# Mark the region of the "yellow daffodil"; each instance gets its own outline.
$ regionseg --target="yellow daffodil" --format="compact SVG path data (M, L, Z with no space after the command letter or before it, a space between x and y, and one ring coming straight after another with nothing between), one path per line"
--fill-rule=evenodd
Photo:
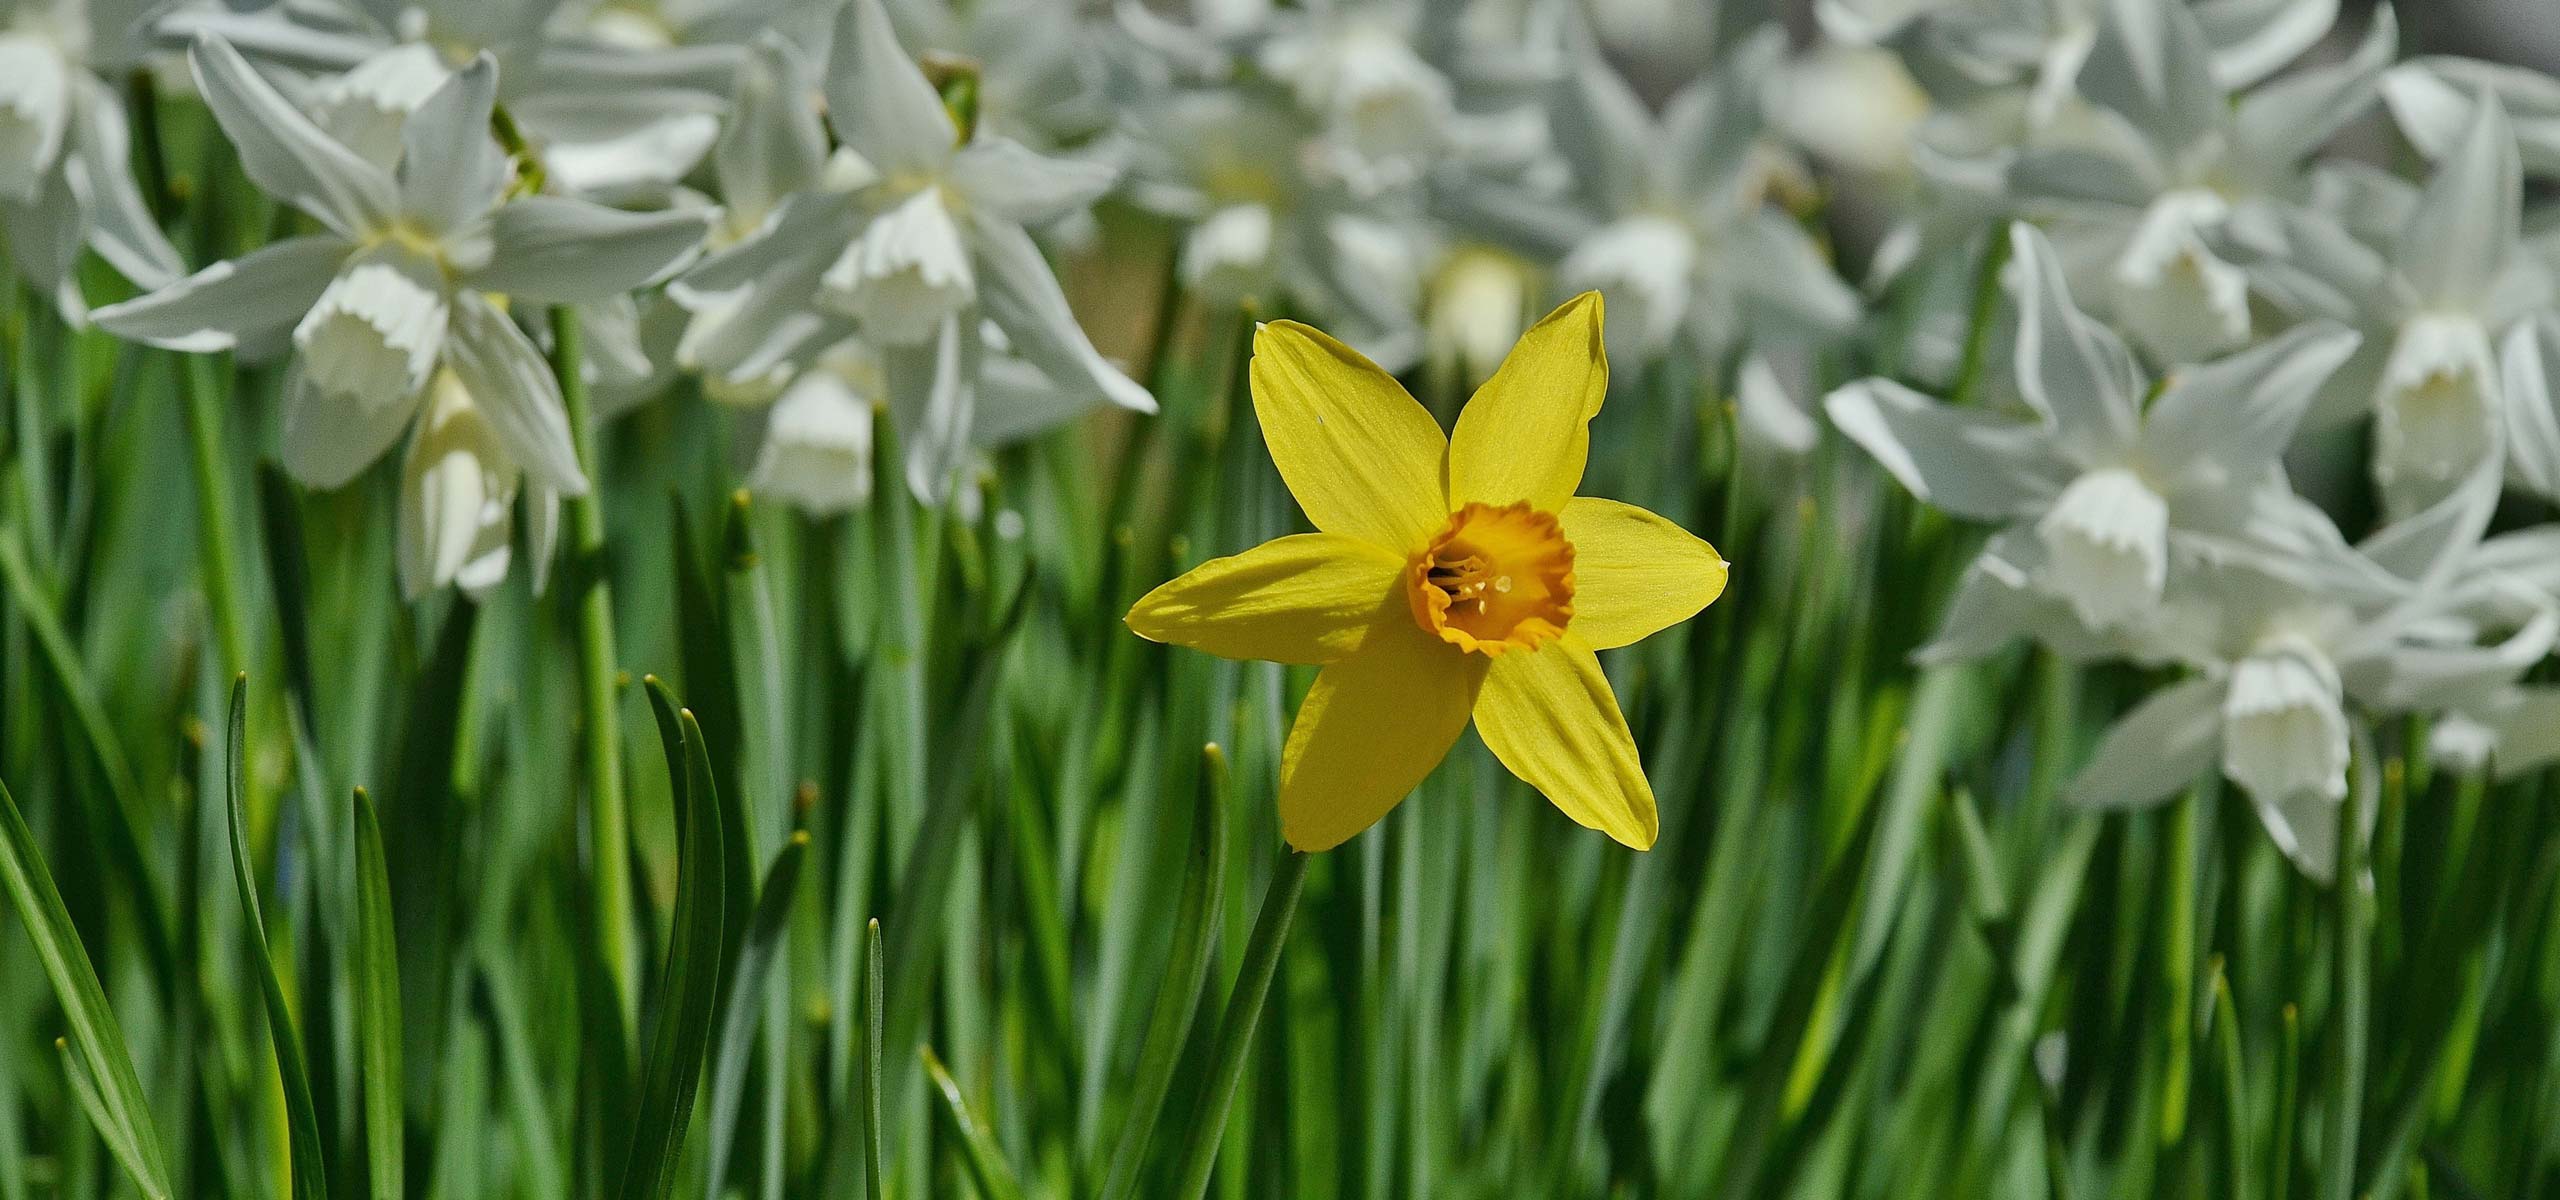
M1621 502L1576 495L1607 382L1600 296L1586 292L1529 329L1463 411L1450 437L1388 373L1323 333L1295 322L1268 322L1257 331L1249 378L1255 408L1273 463L1318 532L1283 537L1241 554L1208 562L1144 596L1126 618L1139 635L1228 657L1322 665L1284 748L1279 799L1284 837L1302 851L1329 849L1375 823L1434 769L1472 717L1495 757L1576 821L1641 850L1657 838L1657 810L1632 737L1594 652L1626 645L1694 615L1723 591L1727 566L1713 547L1656 514Z

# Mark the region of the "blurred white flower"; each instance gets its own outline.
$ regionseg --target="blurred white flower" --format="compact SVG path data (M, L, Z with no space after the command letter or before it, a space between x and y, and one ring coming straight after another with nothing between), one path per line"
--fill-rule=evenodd
M831 348L783 389L768 413L764 440L748 479L748 487L814 514L825 515L868 504L873 489L872 448L874 411L886 402L885 382L876 356L858 342L849 340Z
M2515 420L2495 347L2520 319L2548 307L2555 290L2550 264L2520 251L2521 176L2515 144L2501 105L2491 96L2473 106L2461 144L2439 162L2431 180L2412 196L2396 181L2367 179L2362 185L2367 213L2353 214L2354 224L2385 224L2390 231L2378 250L2344 227L2348 219L2310 211L2288 211L2231 231L2257 289L2297 317L2340 321L2366 333L2366 343L2311 415L2314 427L2339 425L2369 413L2376 419L2371 471L2393 513L2413 513L2450 493L2478 462L2506 454L2506 431Z
M1301 113L1275 101L1237 91L1201 89L1158 97L1134 120L1148 135L1133 151L1128 197L1144 208L1188 223L1176 252L1180 282L1216 308L1230 308L1244 301L1288 305L1293 313L1317 322L1391 371L1411 367L1421 354L1420 291L1430 247L1410 197L1358 199L1305 170L1317 134Z
M1826 43L1789 62L1781 74L1772 105L1774 123L1787 137L1819 158L1847 170L1875 176L1898 175L1912 168L1912 142L1930 111L1930 101L1895 55L1875 47Z
M127 115L123 101L100 74L140 68L128 33L139 11L124 3L21 0L0 10L0 234L5 234L8 257L17 274L75 325L88 314L74 271L83 248L93 249L127 279L144 288L160 286L183 272L183 264L155 222L133 175Z
M2356 345L2356 336L2338 327L2307 327L2229 358L2168 376L2155 398L2121 339L2073 306L2055 254L2039 232L2013 225L2010 287L2018 309L2016 378L2035 419L2023 422L1997 412L1943 405L1883 378L1853 383L1833 392L1825 404L1834 423L1920 498L1961 517L2006 523L2041 546L2033 581L2069 606L2085 626L2102 632L2159 609L2174 558L2226 553L2269 536L2262 515L2279 500L2291 498L2278 460L2319 386Z
M484 55L451 76L406 121L396 169L386 171L320 130L217 36L207 34L190 52L198 85L254 183L317 221L325 232L288 238L97 313L99 324L125 337L180 351L269 353L289 343L294 353L284 399L282 453L287 470L312 487L340 486L379 458L418 413L433 381L449 377L449 393L466 398L510 461L543 487L575 496L588 488L572 448L556 379L537 349L500 306L508 300L583 304L617 295L677 266L701 238L702 217L686 213L635 215L551 195L506 198L510 165L487 133L496 90L496 64Z
M1462 180L1441 197L1451 220L1497 233L1527 252L1561 257L1557 281L1568 290L1600 290L1616 315L1608 330L1613 354L1632 364L1657 359L1679 345L1715 361L1745 336L1827 339L1846 333L1860 313L1857 300L1801 225L1764 203L1766 186L1764 91L1783 51L1779 30L1767 29L1742 44L1672 100L1660 118L1651 114L1586 41L1553 113L1574 194L1558 197L1499 181Z
M2375 716L2447 710L2473 715L2514 711L2516 677L2551 651L2560 609L2511 578L2472 569L2496 496L2495 473L2483 470L2438 504L2347 550L2340 547L2291 564L2221 562L2185 577L2188 630L2179 656L2198 674L2153 694L2112 727L2072 786L2075 801L2096 806L2139 805L2165 799L2214 768L2248 792L2271 836L2305 873L2326 881L2332 872L2354 710Z
M560 0L490 3L485 0L300 0L239 11L203 0L188 0L155 19L162 36L185 42L200 33L217 34L263 65L322 76L306 98L313 120L360 153L387 167L403 117L450 71L485 52L502 65L505 109L540 160L554 190L615 202L656 202L699 161L717 135L725 90L741 50L719 41L678 45L692 30L676 23L624 19L578 28L583 6L564 7ZM705 19L699 31L706 36L734 31L726 22Z
M2081 94L2110 119L2098 136L2024 147L2005 172L2010 193L2033 212L2052 218L2067 255L2104 263L2096 310L2119 321L2128 335L2158 362L2174 364L2225 353L2247 344L2252 336L2247 274L2216 248L2225 223L2250 219L2253 206L2299 203L2310 198L2304 163L2333 135L2367 109L2397 44L2389 9L2380 9L2361 47L2345 61L2287 75L2235 97L2214 71L2201 12L2182 4L2111 4L2077 81Z
M505 580L511 560L513 513L525 477L506 447L505 439L453 369L436 371L403 460L396 535L399 577L404 594L413 599L450 584L473 598L482 597ZM535 592L542 591L558 530L559 491L536 483L526 501L529 511L528 548Z
M1100 356L1077 323L1050 267L1023 226L1048 223L1091 204L1111 183L1115 172L1098 164L1044 156L999 135L959 127L931 82L896 40L880 0L852 0L838 17L825 84L831 120L844 146L816 186L788 197L756 232L709 257L681 281L696 296L734 294L726 322L764 344L774 362L825 340L811 336L832 320L849 321L881 351L891 404L905 442L909 485L928 500L945 498L973 438L984 344L980 317L1004 331L1014 349L1062 389L1140 411L1154 411L1153 396Z

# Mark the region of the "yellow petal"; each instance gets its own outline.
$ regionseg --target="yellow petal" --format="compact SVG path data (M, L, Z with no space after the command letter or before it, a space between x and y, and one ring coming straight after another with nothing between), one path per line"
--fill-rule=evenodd
M1413 622L1402 585L1403 560L1363 540L1338 534L1316 533L1282 537L1237 555L1211 560L1148 593L1128 612L1127 625L1142 637L1233 658L1308 664L1332 662L1354 651L1373 626L1389 619L1411 628Z
M1532 652L1502 655L1494 660L1475 702L1475 721L1484 741L1506 768L1537 789L1573 820L1637 850L1650 849L1658 833L1657 809L1632 737L1594 653L1569 633L1565 639Z
M1255 411L1274 465L1312 523L1320 530L1358 537L1404 556L1416 551L1444 523L1449 512L1443 478L1448 443L1429 413L1381 368L1326 334L1295 322L1275 321L1259 327L1249 370Z
M1713 547L1668 520L1642 508L1607 499L1576 496L1558 514L1564 535L1575 551L1573 609L1568 628L1572 636L1595 650L1627 645L1696 614L1721 594L1727 579L1727 565Z
M1299 711L1283 752L1279 801L1282 830L1289 845L1310 852L1333 848L1378 821L1431 773L1465 727L1488 658L1461 652L1407 622L1401 629L1386 625L1355 653L1322 669Z
M1589 446L1588 422L1600 409L1607 389L1608 369L1602 341L1603 305L1599 292L1587 292L1564 304L1524 334L1495 373L1476 393L1459 416L1451 443L1449 491L1452 508L1474 500L1498 506L1525 500L1539 510L1556 512L1580 485Z

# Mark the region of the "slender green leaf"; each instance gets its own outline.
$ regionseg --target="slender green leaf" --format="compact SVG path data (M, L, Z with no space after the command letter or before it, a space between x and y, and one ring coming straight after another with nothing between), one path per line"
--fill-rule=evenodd
M699 725L688 711L679 709L663 684L652 677L646 683L671 768L680 844L675 914L659 999L628 1146L609 1191L625 1200L659 1200L668 1195L712 1036L721 973L724 926L723 828L710 764Z
M938 1110L959 1137L963 1160L976 1187L987 1200L1019 1200L1024 1193L989 1130L970 1110L958 1084L930 1046L920 1046L917 1051L939 1103Z
M357 933L354 973L358 995L357 1018L363 1075L362 1090L369 1176L375 1200L398 1200L404 1183L403 1092L399 971L387 864L374 805L364 788L353 791Z
M246 834L245 798L247 682L245 672L233 678L228 719L226 778L233 880L254 956L285 1099L292 1185L295 1200L326 1200L329 1178L317 1109L313 1098L303 1044L290 1013L265 930Z

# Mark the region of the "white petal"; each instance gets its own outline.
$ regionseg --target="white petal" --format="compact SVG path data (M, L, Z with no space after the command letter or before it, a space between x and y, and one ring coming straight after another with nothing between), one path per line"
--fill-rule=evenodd
M373 54L344 73L328 80L310 94L311 117L327 134L385 172L394 170L402 158L405 124L452 74L434 47L422 42L404 42Z
M2065 443L2087 458L2103 458L2131 441L2142 384L2129 352L2117 336L2073 306L2057 255L2041 232L2026 224L2013 224L2009 285L2018 307L2017 380L2026 399L2050 420Z
M2389 6L2376 6L2364 39L2352 54L2342 61L2305 67L2250 90L2238 103L2234 119L2237 143L2251 155L2265 155L2267 166L2291 168L2368 110L2399 50L2396 21ZM2319 28L2325 33L2329 25L2324 17ZM2299 5L2304 9L2316 9L2320 5ZM2336 0L2323 0L2332 9Z
M1862 310L1858 295L1838 276L1806 230L1785 215L1766 209L1752 213L1732 229L1732 244L1725 248L1719 264L1731 272L1730 285L1762 325L1797 336L1824 339L1840 336L1854 326Z
M1010 339L1013 351L1063 387L1085 392L1132 411L1151 413L1158 407L1151 393L1102 357L1079 325L1051 269L1028 234L1018 226L986 219L974 221L985 313Z
M1223 206L1192 225L1180 248L1179 271L1185 285L1221 299L1233 299L1253 294L1270 281L1274 241L1273 216L1269 207L1255 202Z
M2438 166L2401 233L2396 257L2420 303L2474 312L2499 276L2513 267L2522 198L2521 168L2512 128L2495 93L2484 93L2475 105L2460 141Z
M861 357L857 362L827 363L802 374L777 399L768 418L765 440L747 482L755 493L779 498L813 514L826 514L867 505L872 491L873 394L863 391L851 372L868 372L873 387L880 385L877 363Z
M947 317L941 330L925 344L883 347L881 354L891 402L905 450L907 482L915 495L928 504L942 504L951 497L960 466L967 457L975 404L975 378L981 354L976 321Z
M2224 114L2225 92L2213 76L2212 50L2189 5L2145 3L2112 3L2102 6L2101 31L2074 77L2078 91L2093 103L2116 112L2157 145L2185 148L2213 130Z
M340 234L352 237L387 227L397 210L396 187L387 173L326 134L242 59L227 42L209 34L199 36L189 54L198 88L237 151L244 171L268 194L302 209Z
M0 36L0 199L21 204L33 204L61 157L72 114L72 74L58 46L46 38L23 35Z
M934 88L897 40L881 0L850 0L841 7L833 39L832 58L825 82L831 121L840 140L887 173L936 169L953 154L958 133Z
M627 92L557 93L529 99L510 108L539 154L552 183L565 192L607 202L652 203L662 201L668 189L700 163L719 137L720 119L715 100L695 92L661 89L639 89Z
M549 364L513 321L477 293L465 291L456 297L447 362L489 421L510 456L538 483L570 496L585 495L588 484L578 462L558 384Z
M422 414L403 461L397 544L403 593L413 599L472 574L479 590L496 581L487 577L492 566L501 579L517 473L487 421L453 373L440 371L430 388Z
M1756 352L1745 359L1738 376L1736 391L1737 430L1745 450L1775 458L1793 459L1810 453L1819 442L1819 427L1790 394L1767 359Z
M2329 34L2338 13L2338 0L2212 0L2195 6L2196 15L2212 49L2213 76L2226 89L2237 90L2270 76ZM2388 8L2380 8L2376 20L2387 22L2391 17Z
M2560 689L2538 687L2517 689L2483 718L2494 739L2489 763L2501 778L2510 778L2543 768L2560 759Z
M2223 768L2225 775L2261 802L2280 804L2302 797L2317 797L2334 805L2346 795L2349 740L2338 669L2319 649L2298 638L2283 638L2234 664L2224 707Z
M1889 380L1878 378L1851 383L1833 391L1824 404L1833 422L1917 497L1957 515L1980 520L2004 520L2034 512L2063 486L2046 432L2040 428L1998 418L1981 410L1942 405Z
M95 209L89 234L90 243L104 259L139 288L156 289L175 282L186 273L182 259L159 227L133 176L126 113L115 92L85 77L78 81L81 92L74 131L77 151L90 181Z
M418 406L419 392L411 392L360 400L328 392L311 384L300 360L288 366L281 413L280 456L288 473L308 487L330 489L344 485L381 457L403 430Z
M976 295L976 283L969 255L958 224L936 186L916 192L873 219L822 275L823 295L829 305L859 321L866 337L879 344L912 345L935 337L947 319L968 306Z
M402 153L398 174L406 214L439 235L485 214L497 200L507 181L508 165L489 129L497 88L497 65L485 52L446 79L420 103L401 128Z
M1628 217L1601 229L1574 247L1558 267L1558 279L1567 291L1601 291L1613 316L1604 332L1610 353L1628 362L1642 362L1663 354L1683 325L1696 287L1693 274L1699 250L1696 235L1687 227L1660 216L1647 214Z
M2068 602L2085 622L2100 630L2157 607L2166 581L2169 515L2165 500L2139 477L2125 468L2105 468L2086 472L2066 487L2036 527L2050 557L2040 582Z
M669 287L680 300L686 291L723 292L750 285L800 260L814 258L823 263L830 248L845 245L855 234L855 217L848 197L832 192L802 192L786 197L755 231L704 256Z
M994 448L1037 436L1089 413L1105 401L1088 388L1062 387L1036 368L1018 358L991 350L981 361L978 383L978 398L971 437L976 446Z
M2109 728L2090 760L2071 784L2068 798L2076 804L2093 807L2120 807L2153 804L2192 784L2210 768L2223 739L2224 682L2199 677L2174 684L2153 694Z
M2510 471L2526 489L2547 499L2560 499L2560 396L2555 396L2550 380L2550 360L2560 349L2560 327L2548 313L2516 324L2503 339L2499 352Z
M827 153L825 134L810 100L813 90L797 49L777 37L758 42L739 70L731 117L711 151L724 199L733 220L760 222L790 195L815 184Z
M1084 209L1108 191L1117 176L1116 168L1100 163L1038 154L1008 138L981 136L960 152L951 165L947 182L977 210L1016 224L1043 225Z
M2323 322L2300 326L2275 339L2219 361L2173 372L2144 417L2141 446L2146 467L2160 478L2203 487L2219 487L2255 476L2277 460L2290 444L2314 398L2361 341L2356 333Z
M2501 376L2484 329L2468 316L2421 314L2403 324L2382 375L2376 406L2373 473L2396 512L2408 513L2440 499L2500 449L2503 415Z
M396 246L386 244L349 258L294 329L293 342L305 385L356 407L406 402L423 389L445 343L449 303L439 270Z
M2117 321L2160 362L2194 362L2246 345L2251 332L2247 275L2221 258L2207 245L2203 234L2220 225L2229 213L2229 205L2216 193L2197 189L2165 193L2149 206L2112 271Z
M653 213L632 213L566 197L528 196L509 202L496 211L491 231L493 254L489 264L469 275L474 288L550 303L581 303L599 300L637 288L679 268L699 244L706 226L702 212L681 210Z
M31 202L0 201L0 229L5 229L9 259L39 293L55 297L67 320L77 322L86 318L74 274L85 236L88 202L83 174L69 170L56 170L43 177Z
M99 310L92 316L101 326L122 337L173 350L208 353L271 340L288 330L312 308L350 253L348 245L333 236L292 237L266 246L238 260L223 260L156 291Z

